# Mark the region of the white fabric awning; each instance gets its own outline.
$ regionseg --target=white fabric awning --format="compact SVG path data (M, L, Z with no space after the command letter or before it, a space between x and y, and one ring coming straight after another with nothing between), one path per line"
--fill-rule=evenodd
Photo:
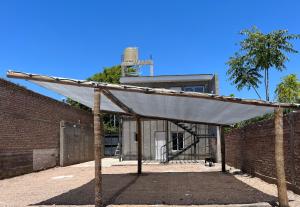
M294 108L299 108L299 105L293 104L274 103L256 100L250 100L227 97L201 93L189 92L181 92L164 89L157 89L141 87L122 85L102 83L44 76L10 71L7 75L9 77L25 79L70 98L87 106L93 109L94 97L94 88L101 89L101 103L100 107L102 111L138 115L144 117L176 120L209 124L220 125L231 125L258 116L260 116L273 111L275 107Z

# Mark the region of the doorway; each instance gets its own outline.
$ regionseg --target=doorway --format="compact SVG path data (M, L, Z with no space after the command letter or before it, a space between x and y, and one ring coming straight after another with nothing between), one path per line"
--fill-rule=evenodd
M164 132L155 132L155 159L158 160L164 160L164 159L166 155L166 153L161 150L166 150L161 148L165 145L166 141L165 142L166 137L166 133Z

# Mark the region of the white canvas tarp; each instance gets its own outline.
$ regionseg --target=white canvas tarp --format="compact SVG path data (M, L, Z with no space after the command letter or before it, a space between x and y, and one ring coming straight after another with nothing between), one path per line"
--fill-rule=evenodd
M93 107L94 95L94 88L100 88L106 91L121 103L121 105L129 109L133 114L153 118L170 119L202 123L222 125L229 125L271 112L278 106L288 107L288 105L254 100L244 100L227 97L218 96L189 92L178 92L170 90L146 88L131 86L125 86L114 84L99 83L58 78L21 73L9 72L14 74L8 74L8 76L13 77L26 79L41 86L56 92L66 97L68 97L91 108ZM102 93L100 110L117 113L129 113L126 110L114 101L106 94ZM295 105L290 106L295 108Z

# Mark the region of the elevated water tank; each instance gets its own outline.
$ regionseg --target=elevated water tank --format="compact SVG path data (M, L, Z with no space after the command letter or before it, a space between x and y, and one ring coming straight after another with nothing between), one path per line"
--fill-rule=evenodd
M138 62L138 48L136 47L129 47L124 50L123 58L123 62L132 63L134 63Z

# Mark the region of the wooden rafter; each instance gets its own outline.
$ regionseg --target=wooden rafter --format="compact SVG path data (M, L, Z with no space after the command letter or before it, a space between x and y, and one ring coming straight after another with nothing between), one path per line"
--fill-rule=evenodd
M104 90L106 89L102 90L102 93L110 100L119 107L123 110L128 114L136 115L136 114L133 110L123 103L108 90Z
M225 102L229 102L242 104L262 106L276 108L274 107L290 108L294 108L299 109L300 105L298 104L280 103L268 102L260 100L244 99L237 98L225 96L221 96L213 94L200 93L194 92L187 92L171 90L159 88L153 88L141 87L125 85L113 84L88 81L77 80L47 76L32 74L25 73L12 71L7 71L7 77L22 79L37 81L44 82L49 82L68 85L72 85L81 87L100 88L111 90L117 90L133 92L137 92L147 94L159 95L174 96L197 98L216 100Z

